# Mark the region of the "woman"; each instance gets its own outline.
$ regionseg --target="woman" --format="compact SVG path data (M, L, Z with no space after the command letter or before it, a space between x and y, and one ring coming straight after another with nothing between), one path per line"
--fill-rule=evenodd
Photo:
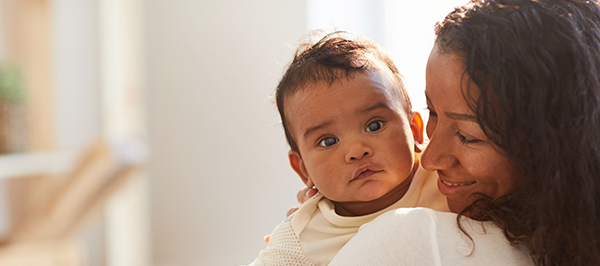
M430 114L427 130L430 142L421 159L423 167L439 174L438 187L446 197L452 213L441 213L425 209L403 209L385 214L366 226L343 248L329 265L600 265L600 9L597 1L565 0L480 0L471 2L450 13L436 28L436 41L428 62L426 92Z

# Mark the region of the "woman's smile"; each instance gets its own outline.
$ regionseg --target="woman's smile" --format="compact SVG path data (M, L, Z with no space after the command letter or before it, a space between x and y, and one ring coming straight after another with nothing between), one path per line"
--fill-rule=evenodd
M427 131L430 141L421 157L421 162L424 168L430 171L435 171L439 174L438 185L439 191L447 197L450 210L454 212L460 212L472 203L471 195L479 193L495 199L509 193L514 187L517 174L515 168L515 164L503 154L499 150L495 145L488 140L483 130L477 122L477 118L465 99L466 88L476 88L475 84L464 73L465 68L460 56L456 54L441 52L436 45L432 51L427 66L426 93L430 115L427 127Z
M460 195L464 195L474 191L474 187L477 182L475 181L462 181L464 182L451 181L440 171L438 169L438 180L437 184L440 192L447 197L455 197Z

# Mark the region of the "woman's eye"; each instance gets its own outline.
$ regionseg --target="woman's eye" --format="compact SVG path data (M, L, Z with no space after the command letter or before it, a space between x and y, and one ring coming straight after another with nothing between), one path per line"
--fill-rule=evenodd
M430 107L427 107L428 113L429 111L429 116L432 117L437 117L437 113L429 108Z
M333 137L327 137L323 139L318 143L319 146L324 147L328 147L333 145L337 143L339 140Z
M461 143L462 144L469 144L479 142L479 140L471 138L469 138L463 135L458 132L457 131L456 135Z
M367 132L372 132L377 131L381 129L383 125L383 122L381 121L374 121L367 126L366 131Z

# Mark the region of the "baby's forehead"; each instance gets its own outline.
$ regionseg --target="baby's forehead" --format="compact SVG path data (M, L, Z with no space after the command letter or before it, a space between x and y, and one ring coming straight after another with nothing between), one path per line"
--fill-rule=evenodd
M301 97L325 91L343 82L358 82L357 77L367 77L374 86L364 86L363 89L368 90L373 90L380 89L392 104L398 104L400 107L406 104L402 91L403 89L402 81L398 79L390 72L382 71L374 69L373 69L359 71L333 70L331 71L337 71L336 75L330 78L326 78L307 80L296 88L287 98L286 101L293 97Z

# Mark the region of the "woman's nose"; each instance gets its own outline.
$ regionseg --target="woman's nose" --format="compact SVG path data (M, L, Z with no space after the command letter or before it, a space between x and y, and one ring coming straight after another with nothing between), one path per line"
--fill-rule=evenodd
M373 151L369 145L365 142L361 140L349 140L347 153L345 159L347 163L349 163L363 159L363 158L372 156L373 152Z
M425 149L421 155L421 163L424 168L429 171L444 170L451 168L459 163L458 159L453 152L453 145L452 138L454 135L449 132L440 131L439 127L432 135L428 144Z

